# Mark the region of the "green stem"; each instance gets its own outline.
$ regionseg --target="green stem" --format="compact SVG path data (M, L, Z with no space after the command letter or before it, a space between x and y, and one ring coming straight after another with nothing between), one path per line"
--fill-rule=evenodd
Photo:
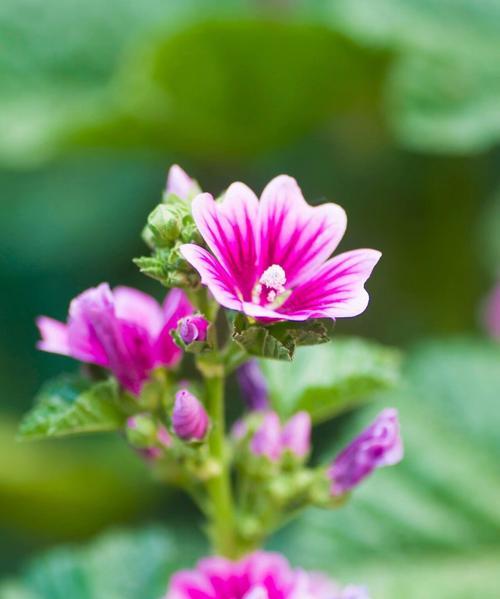
M212 512L212 522L210 527L213 545L216 553L229 557L235 557L239 554L236 537L236 526L230 477L225 442L224 388L224 376L215 376L206 379L207 406L212 426L209 439L209 448L211 456L220 467L219 473L208 481L208 490L211 501Z

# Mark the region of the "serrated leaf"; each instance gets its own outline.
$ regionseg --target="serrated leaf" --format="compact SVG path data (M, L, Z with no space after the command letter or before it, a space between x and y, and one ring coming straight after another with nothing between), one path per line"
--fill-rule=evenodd
M252 326L233 333L233 339L244 348L247 353L254 356L269 358L276 360L292 361L295 349L295 345L289 337L281 340L274 336L268 328L257 326Z
M118 385L114 379L110 379L93 384L80 377L72 376L65 376L49 383L43 388L35 401L35 405L29 413L23 418L19 430L19 438L23 440L33 440L51 437L56 437L93 432L111 431L119 429L124 424L125 416L118 404L119 394Z
M284 418L299 410L307 410L315 422L326 420L368 399L373 393L393 386L398 380L400 357L399 351L359 339L348 339L338 338L328 344L297 351L293 364L273 363L262 362L262 366L270 386L271 399L274 407Z

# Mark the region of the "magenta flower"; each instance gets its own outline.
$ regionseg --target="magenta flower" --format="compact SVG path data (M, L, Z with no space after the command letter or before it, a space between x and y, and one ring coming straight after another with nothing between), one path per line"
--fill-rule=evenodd
M269 411L264 414L262 422L254 434L250 442L250 449L256 455L263 455L272 461L278 461L283 455L286 450L300 458L304 457L308 454L310 449L311 421L308 412L299 412L291 418L282 426L278 416L275 412Z
M39 349L72 357L78 360L98 365L111 370L126 390L138 394L153 368L160 366L173 367L180 360L182 353L172 340L170 331L176 327L178 320L194 310L183 291L175 289L168 294L162 307L153 298L137 290L126 287L118 287L111 291L108 284L104 283L83 293L71 301L67 323L63 323L45 316L39 317L36 321L42 338L38 345Z
M202 342L206 340L209 323L205 317L201 314L197 314L193 315L187 316L179 321L177 330L182 341L187 345L196 341Z
M295 180L287 176L279 176L271 181L263 191L260 202L252 191L242 183L234 183L227 189L222 202L215 202L210 194L200 194L194 200L192 206L194 221L212 253L194 244L181 245L182 256L199 272L202 281L210 290L218 303L230 309L241 311L253 318L262 319L301 321L312 318L331 318L355 316L364 311L368 303L368 295L364 288L364 284L381 255L378 251L367 249L349 251L328 260L342 238L346 227L346 215L341 207L331 203L312 208L307 204Z
M332 482L331 489L332 495L339 496L351 490L376 469L382 467L396 464L403 458L403 448L397 411L393 409L385 409L377 417L373 423L369 426L344 449L334 460L328 472L329 477Z
M182 199L188 199L200 191L197 183L178 165L174 164L169 170L167 178L166 189L165 188L166 193L172 193Z
M199 400L187 390L184 389L179 391L176 395L172 417L172 425L175 433L181 438L187 440L202 440L206 435L209 424L209 419L205 409Z
M365 589L351 586L344 589L322 575L292 568L284 557L276 553L258 551L236 562L220 557L205 558L198 563L195 570L180 571L172 577L165 599L370 599Z
M500 340L500 284L499 282L487 299L484 314L484 323L487 331L492 338Z

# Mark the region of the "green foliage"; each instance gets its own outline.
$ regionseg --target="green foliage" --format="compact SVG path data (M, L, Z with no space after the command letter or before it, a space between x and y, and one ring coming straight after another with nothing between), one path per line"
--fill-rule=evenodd
M125 420L125 415L119 404L119 389L116 380L112 378L102 382L92 383L78 376L64 376L45 385L35 400L35 407L23 418L19 431L19 437L24 440L34 440L49 437L57 437L85 433L119 430L123 425Z
M282 550L301 566L324 569L345 579L366 582L375 596L387 599L449 599L478 597L497 598L500 584L498 561L500 557L500 477L498 467L500 405L497 398L500 385L500 347L482 341L461 341L423 343L410 353L406 369L408 390L384 393L378 403L399 408L406 456L398 467L380 470L354 492L351 501L341 511L328 513L312 510L275 540L274 546ZM367 413L359 414L323 458L332 455L372 417L376 409L373 405Z
M500 2L484 0L341 0L334 3L320 3L326 10L322 14L336 28L365 44L392 49L398 56L387 82L387 119L402 143L422 150L444 152L471 152L485 149L498 142L500 135L500 64L492 58L500 53Z
M181 540L159 527L135 533L116 532L107 534L88 546L81 548L64 548L53 551L35 561L26 570L20 583L6 582L0 589L0 599L75 599L157 599L165 592L169 575L189 559L189 552L183 552Z
M8 530L15 530L23 534L23 538L45 539L51 541L78 538L96 533L104 527L136 516L151 506L154 488L143 464L130 450L121 439L105 438L92 438L65 440L63 445L55 441L33 444L15 442L16 424L3 417L0 421L0 524L3 541Z
M297 346L307 346L326 343L330 340L333 333L333 322L329 319L318 319L299 322L283 322L268 326L263 326L256 324L251 324L243 314L239 313L235 316L233 323L233 339L250 355L278 360L287 361L293 360Z
M400 356L396 350L359 339L350 339L336 338L331 343L298 351L292 364L261 361L270 386L271 398L274 407L285 418L299 410L307 410L315 422L326 420L367 400L376 392L394 386L398 380Z

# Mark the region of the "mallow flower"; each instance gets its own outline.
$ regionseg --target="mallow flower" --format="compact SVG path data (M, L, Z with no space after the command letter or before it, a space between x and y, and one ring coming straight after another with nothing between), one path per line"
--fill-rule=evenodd
M349 586L343 588L335 582L320 574L292 568L286 559L281 554L258 551L238 561L232 561L218 556L202 559L194 570L179 571L171 578L169 588L164 599L371 599L365 587Z
M37 347L45 351L69 356L81 361L97 365L109 369L126 389L137 395L153 369L158 366L174 367L179 361L183 352L173 342L170 331L176 328L179 319L193 312L193 308L183 291L174 288L167 296L162 306L152 297L138 290L126 287L117 287L112 291L107 283L102 283L98 287L90 288L72 300L66 324L45 316L38 317L37 322L41 337Z
M219 203L210 194L202 193L193 200L192 209L194 221L211 252L195 244L184 244L180 249L183 256L199 273L202 283L207 286L218 303L227 308L243 312L254 319L301 321L312 318L332 318L356 316L365 310L369 299L364 284L381 255L377 250L360 249L343 253L331 258L346 229L346 214L340 206L330 202L313 208L307 204L295 180L283 175L275 178L266 186L259 201L254 193L243 183L232 183Z
M331 481L331 492L333 496L339 496L351 490L355 487L376 469L386 466L394 465L402 460L403 454L403 446L400 434L400 429L397 411L391 408L387 408L381 412L373 422L342 451L334 460L329 469L328 474Z

